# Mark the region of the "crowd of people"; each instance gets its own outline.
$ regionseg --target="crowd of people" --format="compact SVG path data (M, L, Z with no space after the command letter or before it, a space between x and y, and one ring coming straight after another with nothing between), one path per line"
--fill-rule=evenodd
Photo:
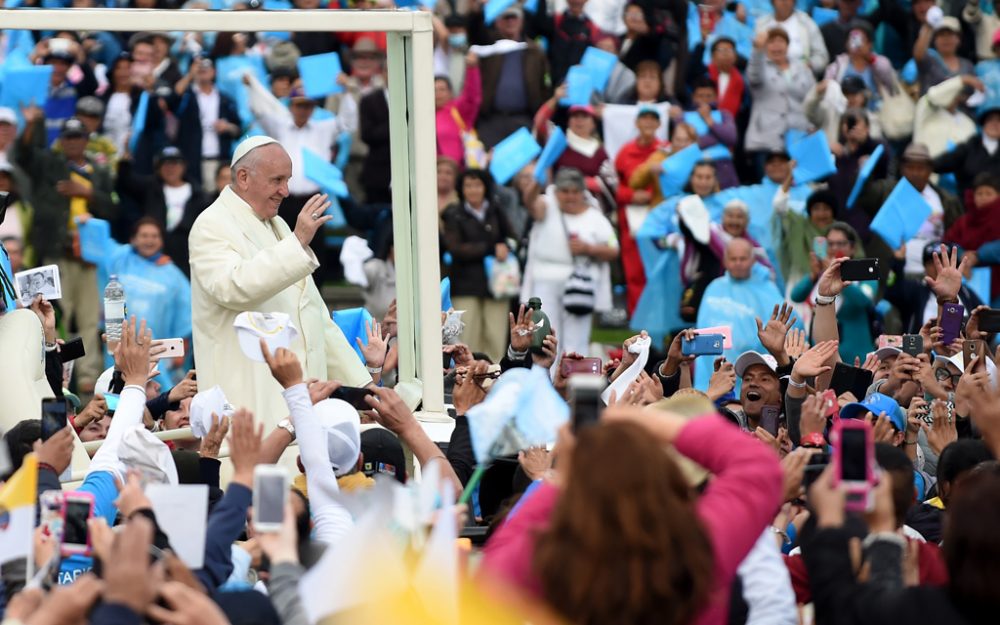
M993 623L1000 608L1000 379L1000 268L1000 21L991 3L923 0L680 1L610 0L391 2L132 0L120 9L407 9L429 11L433 23L439 246L442 287L442 354L450 434L436 441L416 416L420 402L401 385L392 211L386 36L382 32L246 33L3 31L0 36L0 175L7 208L0 219L0 377L4 513L14 520L15 493L31 490L33 541L12 521L0 524L0 600L9 623L311 624L323 621L651 623ZM324 300L321 288L345 280L361 287L362 309ZM290 477L275 519L260 479L277 466ZM595 324L619 319L632 330L620 346L593 341ZM317 97L314 57L337 52L340 68ZM178 499L163 509L162 488L201 485L206 502ZM65 399L67 425L53 431L38 405ZM19 99L27 75L49 80L45 101ZM69 527L73 501L90 503L85 529ZM102 301L120 285L126 309ZM174 528L178 512L201 542ZM96 7L96 0L73 0L66 9Z

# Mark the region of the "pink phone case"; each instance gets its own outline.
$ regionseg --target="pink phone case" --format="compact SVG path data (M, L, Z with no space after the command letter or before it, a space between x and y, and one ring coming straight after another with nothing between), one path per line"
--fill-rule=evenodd
M834 486L843 486L846 494L845 510L853 512L864 512L871 509L871 497L876 481L873 432L871 427L867 422L857 419L844 419L836 421L831 436L834 448L833 458L834 466ZM841 443L845 430L860 430L864 432L865 458L865 479L861 481L849 481L841 479L843 467L842 451L843 447Z
M722 335L724 338L723 349L731 349L733 346L733 338L731 326L717 326L715 327L701 328L695 329L694 333L698 335L717 334Z

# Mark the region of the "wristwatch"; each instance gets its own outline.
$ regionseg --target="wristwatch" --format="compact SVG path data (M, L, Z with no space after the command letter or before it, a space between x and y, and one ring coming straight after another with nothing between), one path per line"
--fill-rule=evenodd
M800 446L810 448L825 448L826 444L826 441L822 434L818 432L811 432L801 437Z
M296 439L295 429L290 419L286 417L277 423L276 427L282 429L286 430L291 436L292 440Z

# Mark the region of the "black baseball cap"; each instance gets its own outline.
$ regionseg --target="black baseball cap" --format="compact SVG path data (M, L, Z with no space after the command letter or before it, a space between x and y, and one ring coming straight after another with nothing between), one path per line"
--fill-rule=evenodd
M366 476L373 477L377 474L387 475L393 477L401 483L406 483L406 462L401 443L397 437L387 430L382 428L372 428L361 433L361 452L363 456L363 471Z

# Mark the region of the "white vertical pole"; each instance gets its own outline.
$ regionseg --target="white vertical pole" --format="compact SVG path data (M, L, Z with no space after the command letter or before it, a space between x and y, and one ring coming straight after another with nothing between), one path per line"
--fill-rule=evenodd
M415 233L414 241L416 266L415 284L417 299L417 336L418 370L422 383L423 412L430 418L445 416L441 349L439 237L436 185L436 133L434 101L433 50L433 34L431 14L424 12L415 12L413 32L407 51L408 76L411 87L406 92L410 99L409 108L412 117L409 162L413 197L411 227Z
M410 137L406 94L408 86L406 43L403 33L387 33L388 100L390 123L391 183L396 281L397 316L398 320L399 382L404 384L413 382L417 377L415 282L417 266L413 251L411 225L410 169L407 162L410 152Z

